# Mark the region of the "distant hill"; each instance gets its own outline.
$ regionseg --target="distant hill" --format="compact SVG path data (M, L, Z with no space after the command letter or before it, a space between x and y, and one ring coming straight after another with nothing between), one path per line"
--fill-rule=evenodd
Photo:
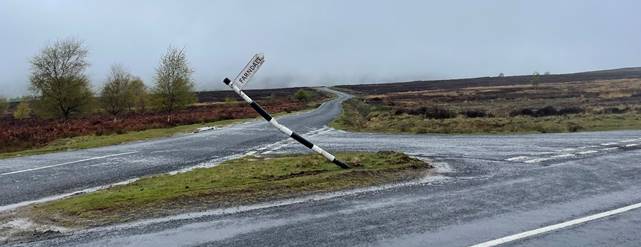
M469 78L459 79L437 80L417 81L373 84L345 85L335 86L341 88L363 93L374 94L394 92L401 92L427 90L442 89L452 89L470 87L528 84L532 83L533 75L522 75L518 76L490 77ZM581 81L641 78L641 67L624 68L563 74L540 75L538 80L539 84Z

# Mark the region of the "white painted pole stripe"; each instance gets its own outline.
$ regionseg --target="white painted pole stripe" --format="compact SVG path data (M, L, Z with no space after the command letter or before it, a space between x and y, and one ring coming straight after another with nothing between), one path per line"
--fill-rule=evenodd
M516 234L493 240L473 245L470 247L488 247L495 246L518 240L549 232L572 226L603 218L622 213L632 210L636 209L641 208L641 203L637 203L631 205L600 213L576 219L540 228Z
M327 152L321 148L315 145L312 148L312 150L320 154L326 158L327 159L331 161L335 159L335 156Z
M274 126L277 128L282 132L289 136L291 136L293 132L293 131L281 124L277 122L278 121L274 118L272 118L269 122Z
M252 99L243 92L242 93L241 89L235 86L230 86L233 90L235 92L248 103L252 103L253 101Z
M136 153L139 151L133 151L131 152L121 153L102 156L89 158L80 160L62 163L54 165L44 166L33 168L22 170L3 173L0 174L0 176L2 176L21 173L32 171L40 170L50 168L67 165L88 161L106 158L125 155L130 154Z

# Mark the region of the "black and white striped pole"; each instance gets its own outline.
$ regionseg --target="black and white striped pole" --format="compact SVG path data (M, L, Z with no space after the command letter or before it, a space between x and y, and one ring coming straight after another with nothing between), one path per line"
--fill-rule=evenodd
M272 125L282 132L308 148L320 154L338 166L344 169L350 168L347 164L339 160L333 155L294 132L287 127L281 124L275 119L258 104L243 92L241 88L245 85L262 64L264 61L264 56L261 54L257 54L250 61L236 78L233 82L228 78L224 78L223 82L230 87L259 114Z

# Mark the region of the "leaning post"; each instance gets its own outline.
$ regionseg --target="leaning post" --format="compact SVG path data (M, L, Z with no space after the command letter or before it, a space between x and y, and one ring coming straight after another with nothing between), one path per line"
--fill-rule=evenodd
M281 124L266 111L257 103L254 101L242 91L242 87L247 83L264 62L264 58L263 54L256 54L239 74L233 82L228 78L226 78L222 81L228 86L245 101L260 115L273 126L277 128L278 130L292 138L308 148L320 154L327 159L341 168L346 169L350 168L347 164L339 160L333 155L294 132L287 127Z

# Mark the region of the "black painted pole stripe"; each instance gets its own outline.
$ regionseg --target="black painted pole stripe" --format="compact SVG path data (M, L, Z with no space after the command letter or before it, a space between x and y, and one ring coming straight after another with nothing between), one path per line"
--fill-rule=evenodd
M250 105L253 109L261 115L265 120L270 121L271 121L272 118L269 113L268 113L259 105L255 102L251 102Z
M293 131L291 137L308 148L311 149L313 148L314 144L313 144L307 140L296 133L294 132Z

